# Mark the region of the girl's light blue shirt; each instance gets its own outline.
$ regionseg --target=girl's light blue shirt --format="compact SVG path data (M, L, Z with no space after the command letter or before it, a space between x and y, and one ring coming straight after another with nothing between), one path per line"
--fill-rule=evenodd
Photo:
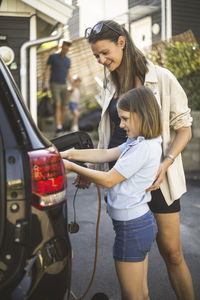
M107 211L111 218L120 221L126 221L137 218L143 215L149 210L148 203L151 199L151 193L145 190L150 187L154 181L159 167L162 152L161 145L162 140L161 137L145 140L145 138L141 136L133 139L127 139L127 141L118 147L121 153L119 158L113 168L127 179L109 189L108 192Z

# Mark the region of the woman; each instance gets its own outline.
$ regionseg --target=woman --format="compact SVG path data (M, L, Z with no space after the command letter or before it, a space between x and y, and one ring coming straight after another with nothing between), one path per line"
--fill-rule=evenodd
M162 152L161 143L162 141L161 136L162 126L159 106L153 93L148 87L141 87L130 90L121 96L117 104L117 110L120 120L120 127L125 130L128 138L126 142L117 147L106 149L68 150L60 153L65 158L92 163L100 163L114 161L118 160L108 172L87 169L67 160L63 160L65 167L66 173L74 171L94 182L108 188L108 192L107 211L112 220L115 233L115 240L113 248L113 257L115 261L115 265L121 289L122 300L149 300L147 284L148 256L152 243L155 239L157 231L157 226L153 214L149 208L148 204L151 199L151 193L147 189L153 182L159 167Z
M144 85L149 87L153 92L162 110L163 120L162 144L163 156L156 178L153 184L149 189L152 193L152 199L150 207L155 216L158 227L157 243L160 253L166 264L170 281L178 299L185 300L194 300L194 294L192 280L190 273L183 256L180 238L180 198L182 194L186 192L186 187L184 173L181 156L181 152L185 147L191 138L191 126L192 120L185 93L173 74L168 70L155 65L148 61L141 52L135 46L128 32L116 22L109 20L99 22L92 28L86 29L85 35L91 45L92 51L98 62L104 66L105 72L104 88L101 93L102 111L101 120L99 126L99 142L98 147L102 149L117 146L126 140L126 134L123 130L119 128L119 120L117 117L116 104L119 96L130 89Z

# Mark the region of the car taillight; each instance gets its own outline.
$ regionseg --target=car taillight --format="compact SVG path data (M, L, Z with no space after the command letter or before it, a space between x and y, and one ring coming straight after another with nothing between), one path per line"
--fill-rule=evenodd
M30 161L32 181L32 205L40 209L43 209L60 204L66 199L66 179L64 167L62 159L57 151L54 147L51 147L47 149L33 151L28 153Z

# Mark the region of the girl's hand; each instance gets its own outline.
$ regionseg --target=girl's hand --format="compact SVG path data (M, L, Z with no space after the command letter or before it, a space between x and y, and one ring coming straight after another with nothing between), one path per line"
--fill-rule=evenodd
M146 191L151 191L159 189L160 185L163 181L165 176L165 174L169 166L170 165L168 161L163 161L160 165L154 182Z
M81 175L77 175L77 176L73 182L71 183L75 185L75 187L77 187L83 189L89 188L89 187L91 183L88 179L85 178L80 176Z
M61 157L64 158L69 158L69 156L72 150L70 149L68 150L67 150L60 152Z
M82 189L89 188L91 182L87 179L82 176L78 175L77 176L75 179L72 183L73 184L77 187ZM64 167L65 167L65 171L66 175L72 171L73 163L74 162L71 162L65 159L63 159ZM64 155L65 157L65 154Z
M72 163L69 161L65 159L63 159L63 161L65 169L65 173L67 174L71 172L72 168Z

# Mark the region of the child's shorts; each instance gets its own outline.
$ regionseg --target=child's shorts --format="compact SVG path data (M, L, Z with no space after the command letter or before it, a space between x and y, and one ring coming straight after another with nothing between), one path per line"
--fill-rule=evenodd
M74 102L69 102L69 107L71 111L78 110L78 104Z
M113 224L116 235L114 244L113 249L113 256L114 260L124 262L139 262L144 260L152 245L156 237L157 231L157 226L156 221L152 212L148 211L145 215L135 219L127 221L119 221L113 220Z

